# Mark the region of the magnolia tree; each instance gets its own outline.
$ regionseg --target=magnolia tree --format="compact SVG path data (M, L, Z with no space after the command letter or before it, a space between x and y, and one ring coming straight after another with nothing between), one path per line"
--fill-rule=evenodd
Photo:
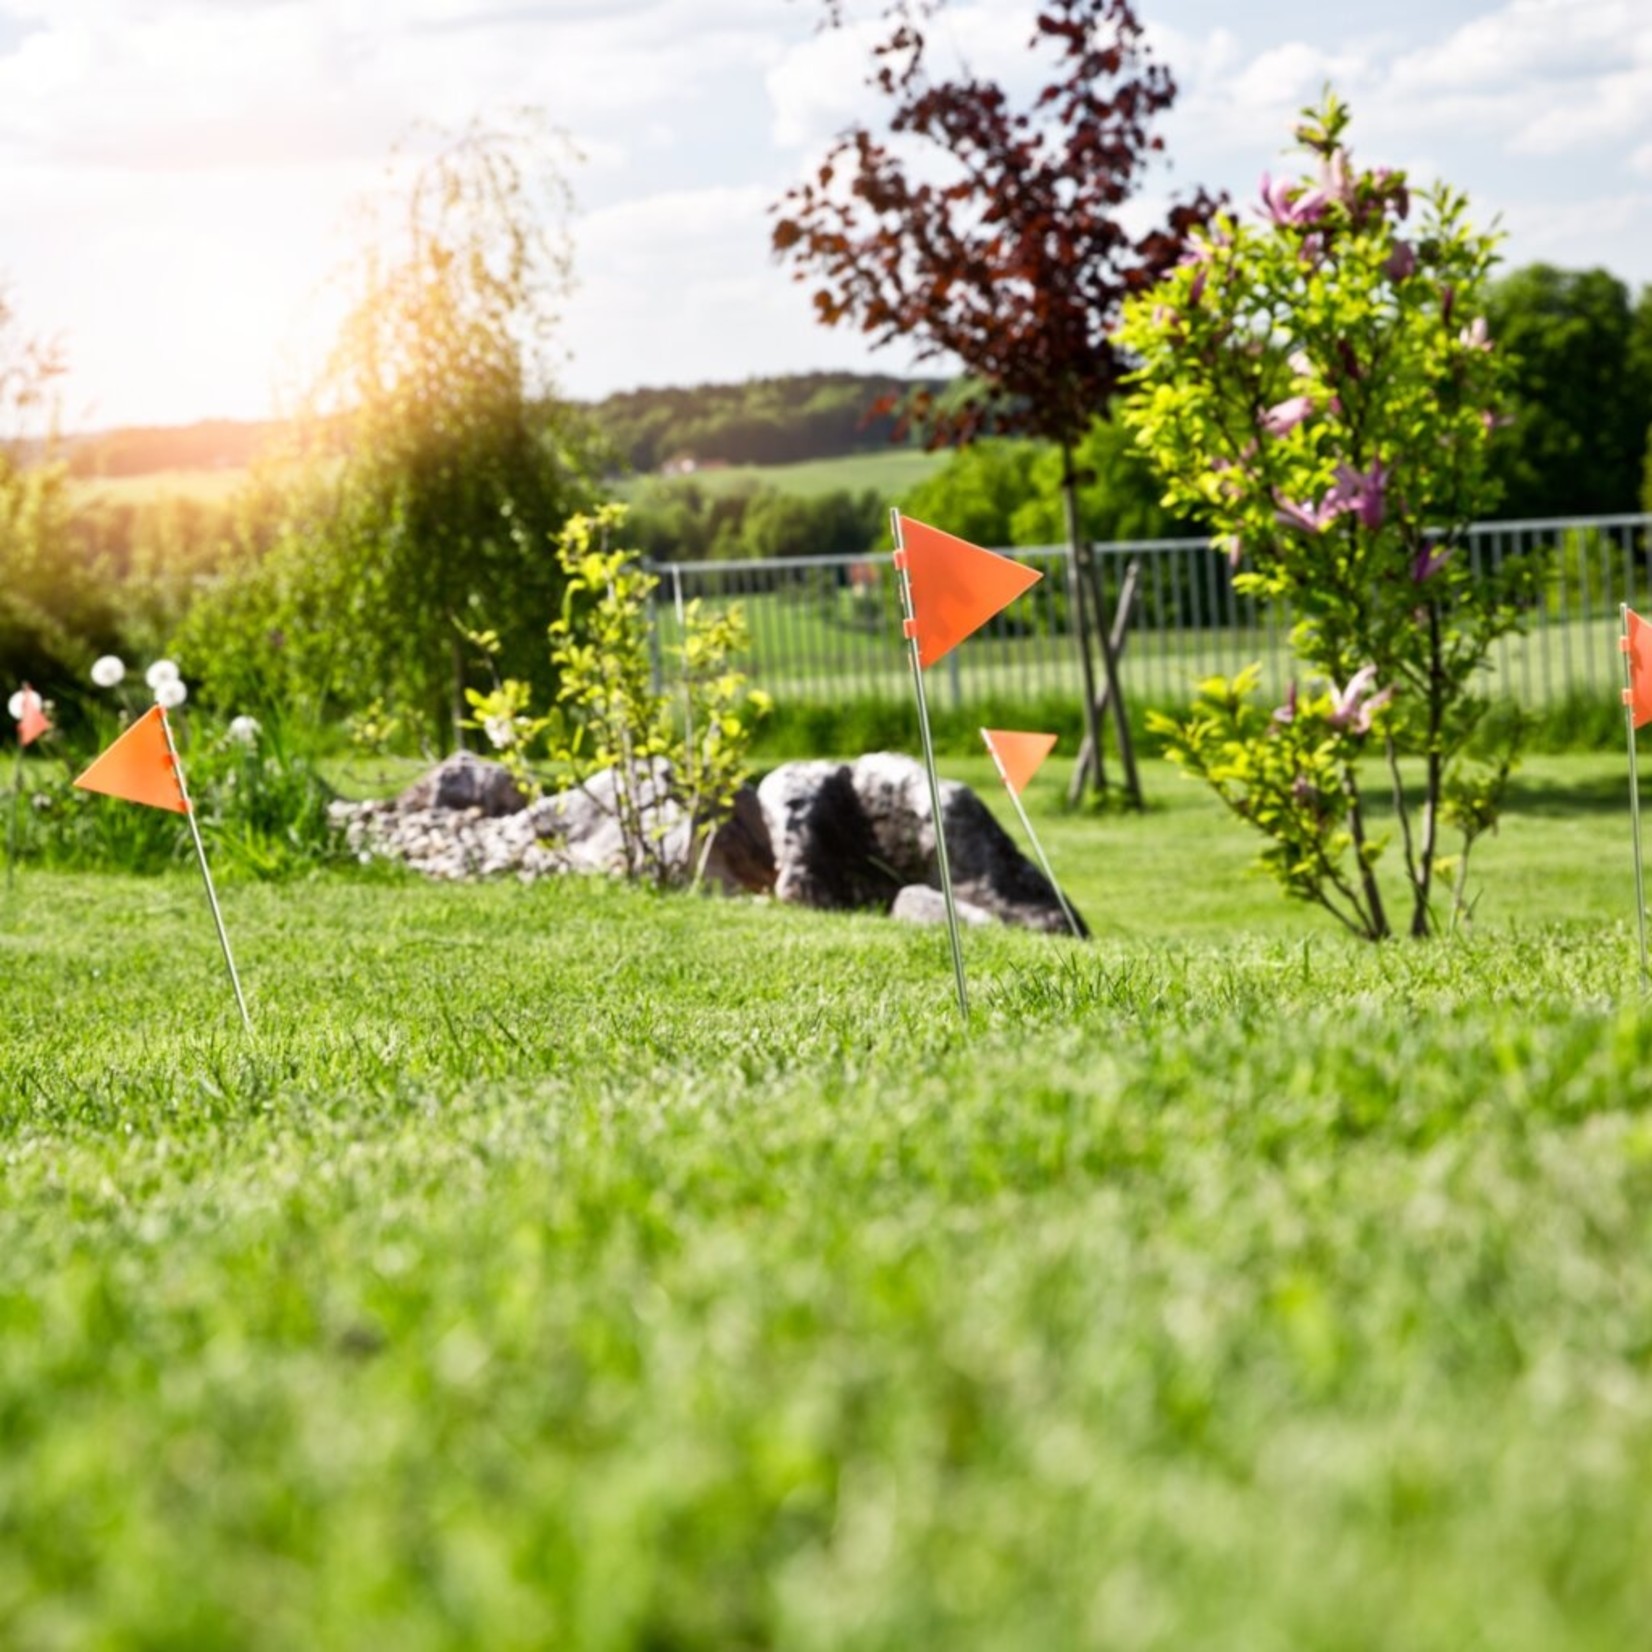
M1207 682L1186 718L1154 720L1172 756L1271 840L1263 859L1291 894L1323 906L1358 934L1377 940L1393 932L1375 870L1386 843L1372 834L1361 782L1365 759L1383 757L1409 886L1411 934L1430 934L1443 823L1463 828L1462 854L1495 819L1495 799L1470 752L1487 707L1479 693L1493 642L1523 623L1540 572L1530 557L1483 569L1469 553L1465 529L1492 502L1486 457L1504 376L1480 307L1495 243L1468 225L1464 198L1443 187L1417 194L1400 171L1357 169L1344 142L1348 110L1331 95L1296 130L1316 169L1297 181L1263 178L1260 205L1248 215L1218 217L1165 280L1127 303L1118 339L1139 363L1125 419L1167 483L1166 502L1207 520L1234 563L1236 590L1289 604L1302 680L1276 709L1257 704L1259 670ZM1420 765L1421 793L1406 784L1406 764ZM1489 773L1508 777L1506 756Z

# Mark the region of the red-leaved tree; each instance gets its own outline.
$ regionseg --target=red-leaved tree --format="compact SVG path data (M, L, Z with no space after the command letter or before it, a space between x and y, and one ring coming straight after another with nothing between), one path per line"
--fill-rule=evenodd
M934 445L965 443L990 429L1030 434L1055 442L1063 454L1062 491L1076 577L1072 596L1085 686L1087 746L1098 779L1100 744L1089 636L1094 617L1130 797L1141 801L1100 584L1079 527L1074 447L1094 419L1105 415L1127 366L1110 338L1123 298L1149 287L1182 256L1188 230L1207 221L1221 201L1202 191L1170 208L1162 226L1132 235L1119 218L1163 141L1152 128L1177 95L1173 77L1150 56L1130 0L1040 0L1030 50L1055 56L1048 81L1022 108L998 84L966 73L952 79L931 77L923 22L940 0L896 0L886 9L889 31L874 49L872 84L891 104L887 139L857 125L840 135L813 176L777 204L772 244L800 281L814 282L813 304L823 325L856 325L878 345L905 342L920 359L956 356L981 389L961 404L923 400L911 409ZM842 0L822 0L828 26L844 22Z

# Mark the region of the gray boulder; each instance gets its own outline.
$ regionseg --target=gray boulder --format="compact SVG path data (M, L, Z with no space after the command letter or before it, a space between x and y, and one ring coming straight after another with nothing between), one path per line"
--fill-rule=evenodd
M904 887L899 891L891 908L891 916L897 920L928 926L943 925L946 920L945 900L941 890L926 884L912 884ZM992 912L971 902L955 898L955 906L961 923L973 926L990 925L996 921Z
M461 750L442 760L436 767L407 787L395 802L402 811L437 809L458 810L477 809L484 817L495 818L520 812L527 806L527 800L508 770L502 765Z
M876 752L850 764L816 761L785 764L768 774L758 789L776 865L775 895L781 900L832 909L869 907L890 911L902 890L916 884L940 887L928 779L917 760L901 754ZM1069 927L1055 892L1039 868L1026 858L977 796L962 783L943 781L939 789L955 896L1006 923L1051 933L1066 933Z
M826 909L889 908L898 887L905 881L880 865L877 842L854 789L850 765L828 760L785 763L765 777L756 791L776 867L775 896L782 901Z

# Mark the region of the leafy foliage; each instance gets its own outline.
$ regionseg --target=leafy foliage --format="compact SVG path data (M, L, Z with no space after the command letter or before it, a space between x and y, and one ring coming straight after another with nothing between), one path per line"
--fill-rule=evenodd
M746 758L754 722L770 704L730 663L747 639L739 606L717 613L696 600L685 605L674 673L660 671L649 604L659 580L643 571L633 550L609 543L624 516L624 506L606 505L591 515L575 515L557 537L557 560L565 579L562 612L549 628L558 685L554 707L541 717L532 713L532 690L522 679L501 678L487 694L470 689L471 726L481 728L524 784L536 790L528 755L543 736L552 768L612 817L620 832L628 877L666 884L698 879L716 826L728 813L747 774ZM497 653L497 637L485 632L471 638L491 654Z
M807 497L760 485L712 492L689 479L646 483L632 498L627 518L627 535L646 558L657 561L731 560L801 556L861 555L883 546L888 536L888 502L874 489L837 489Z
M1062 493L1063 463L1059 448L1026 439L988 438L955 452L940 471L907 493L901 507L920 519L940 523L967 540L986 546L1047 545L1064 541L1067 531ZM1093 421L1072 452L1081 533L1099 542L1163 537L1188 530L1188 524L1163 506L1159 481L1129 435L1109 418Z
M64 365L60 354L50 343L24 334L4 288L0 286L0 677L11 683L27 680L47 693L72 680L115 631L115 617L108 596L85 561L74 555L71 535L72 511L65 467L57 455L51 427L53 386Z
M640 389L616 393L588 406L589 415L615 449L637 471L651 471L676 458L744 464L776 464L887 448L899 435L897 417L884 404L919 391L938 394L945 388L944 381L832 372L758 377L738 383Z
M415 165L357 271L354 303L312 403L311 463L291 490L281 531L270 554L193 617L179 653L209 676L231 662L212 637L222 629L297 695L357 707L382 694L425 742L438 742L463 720L464 665L455 626L487 620L499 630L507 668L549 690L542 630L560 595L560 574L542 546L587 494L597 445L580 421L548 397L557 299L566 284L569 252L556 226L566 205L565 150L543 133L474 125Z
M1489 328L1509 361L1509 420L1495 435L1489 460L1500 485L1500 515L1522 518L1627 512L1636 508L1652 414L1652 288L1645 289L1635 309L1625 284L1605 270L1569 271L1538 263L1511 273L1491 286L1486 299Z
M1203 517L1225 540L1237 567L1236 590L1288 603L1296 618L1292 644L1311 672L1348 693L1360 679L1395 697L1385 736L1412 904L1411 934L1428 934L1441 807L1449 768L1461 755L1481 715L1479 689L1493 641L1521 626L1540 592L1541 554L1508 558L1494 574L1474 566L1463 535L1493 493L1487 453L1504 377L1481 310L1494 244L1469 226L1465 200L1443 187L1422 198L1420 224L1405 236L1413 198L1403 173L1355 170L1343 141L1348 111L1329 94L1322 109L1307 111L1297 137L1318 160L1317 174L1296 183L1265 180L1261 224L1223 216L1156 290L1127 302L1120 339L1141 361L1125 417L1165 478L1169 502ZM1313 796L1346 799L1364 931L1375 939L1389 933L1350 764L1341 789L1326 794L1318 774L1304 774ZM1257 824L1287 846L1316 834L1315 803L1293 821L1276 812ZM1406 799L1397 768L1402 748L1420 753L1427 773L1420 809ZM1252 719L1231 732L1256 746L1255 763L1272 764L1279 723ZM1201 773L1201 738L1193 721L1172 738L1182 760Z
M1270 715L1254 704L1260 671L1250 666L1231 679L1213 678L1203 683L1191 711L1183 719L1149 712L1148 728L1166 739L1168 757L1187 773L1207 783L1229 810L1270 839L1259 860L1290 896L1321 906L1357 936L1370 937L1382 933L1381 908L1371 906L1372 883L1363 876L1381 854L1382 839L1365 840L1358 806L1357 763L1371 728L1370 702L1347 709L1334 684L1326 684L1316 693L1293 693L1291 703Z
M857 126L837 141L811 180L789 191L780 206L771 241L801 280L815 280L815 314L827 326L853 322L877 344L903 342L925 359L951 354L981 381L982 396L945 416L940 433L954 440L979 433L986 419L1061 443L1076 441L1116 390L1125 365L1110 335L1123 295L1148 283L1175 262L1187 231L1207 218L1215 203L1203 194L1170 209L1165 226L1132 238L1119 223L1119 211L1162 142L1150 128L1176 97L1172 76L1148 57L1140 26L1127 0L1047 0L1038 10L1031 50L1052 49L1057 71L1027 109L1017 109L1002 87L964 73L958 80L930 80L927 36L904 7L875 51L874 86L893 103L889 126L898 147ZM914 142L925 157L922 168L906 159Z

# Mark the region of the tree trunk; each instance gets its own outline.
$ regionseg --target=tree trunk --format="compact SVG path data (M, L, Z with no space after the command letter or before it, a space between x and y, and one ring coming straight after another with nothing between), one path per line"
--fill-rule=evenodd
M1081 799L1089 777L1093 772L1098 792L1104 787L1101 735L1089 648L1090 616L1086 615L1086 596L1094 606L1093 625L1099 639L1108 696L1124 774L1124 790L1130 805L1139 809L1143 804L1126 709L1120 685L1103 589L1088 540L1081 533L1077 494L1077 480L1070 447L1063 445L1062 497L1074 578L1073 602L1083 667L1085 743L1094 762L1077 764L1069 791L1069 802Z
M465 750L465 741L463 725L466 713L466 704L464 696L465 668L463 653L459 642L456 638L451 644L451 697L450 710L453 751Z
M1073 630L1079 655L1086 746L1093 755L1098 791L1102 786L1100 727L1096 709L1095 683L1090 644L1090 626L1086 588L1090 553L1088 544L1080 535L1075 476L1070 445L1062 444L1062 494L1068 541L1069 598L1071 606ZM1077 802L1083 795L1089 768L1082 760L1075 768L1069 791L1069 802Z
M1353 841L1362 889L1366 899L1371 940L1387 939L1391 933L1374 870L1367 862L1364 853L1366 844L1361 799L1351 768L1347 773L1347 788L1350 796L1349 827Z
M1444 766L1440 751L1442 721L1441 642L1438 605L1431 605L1429 610L1431 679L1424 814L1410 934L1417 939L1428 938L1433 929L1430 894L1438 841L1438 818L1444 775Z

